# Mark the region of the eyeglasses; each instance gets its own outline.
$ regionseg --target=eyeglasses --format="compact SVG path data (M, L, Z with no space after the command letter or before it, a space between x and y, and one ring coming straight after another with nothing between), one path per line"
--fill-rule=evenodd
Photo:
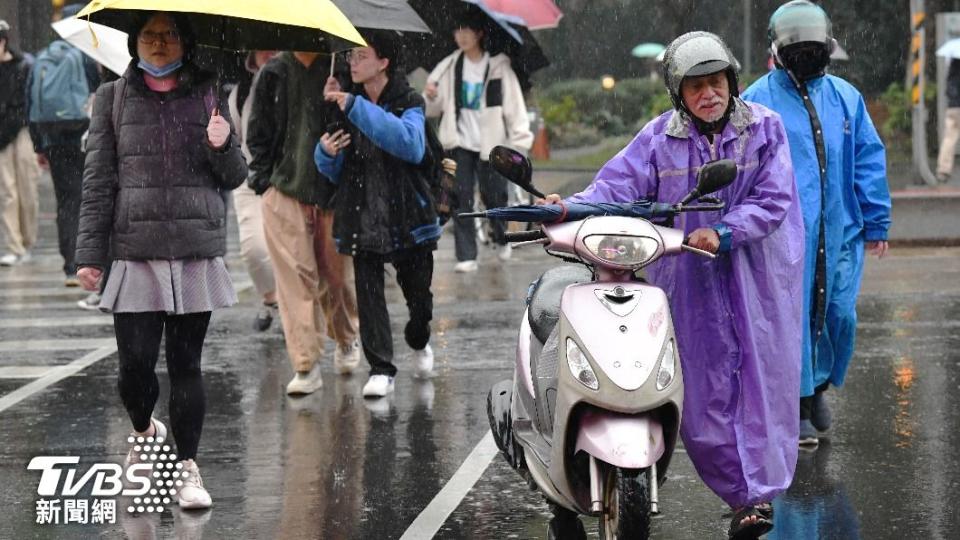
M162 43L166 45L175 45L180 43L181 37L179 33L175 30L170 30L162 32L154 32L145 30L140 33L138 37L139 41L144 44L155 44Z
M354 64L359 63L365 61L370 58L370 54L368 52L364 51L349 50L345 52L345 58L349 64Z

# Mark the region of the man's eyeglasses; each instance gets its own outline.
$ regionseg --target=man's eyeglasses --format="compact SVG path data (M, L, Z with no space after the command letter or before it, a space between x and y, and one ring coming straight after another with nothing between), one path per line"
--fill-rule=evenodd
M181 39L180 34L174 30L170 30L162 32L154 32L145 30L140 33L138 37L139 41L144 44L155 44L162 43L168 45L175 45L180 43Z

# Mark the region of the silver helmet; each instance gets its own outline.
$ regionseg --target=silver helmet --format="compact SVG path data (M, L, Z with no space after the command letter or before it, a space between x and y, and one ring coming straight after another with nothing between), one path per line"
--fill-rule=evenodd
M665 51L662 66L666 86L676 109L689 112L683 102L680 91L683 78L701 76L726 71L729 82L731 96L739 96L737 73L740 68L739 63L719 36L708 32L697 31L683 34L670 43Z
M830 55L838 46L832 35L832 25L825 11L819 6L807 0L793 0L779 7L771 16L768 27L768 35L771 51L778 65L790 71L800 82L822 76L830 62Z

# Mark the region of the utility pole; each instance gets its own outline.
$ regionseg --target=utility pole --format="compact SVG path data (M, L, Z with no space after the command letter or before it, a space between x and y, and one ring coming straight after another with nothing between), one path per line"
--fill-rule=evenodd
M924 100L926 55L925 46L925 24L926 16L924 0L911 0L910 5L911 42L910 53L910 61L908 65L908 76L910 96L912 104L912 150L913 164L916 171L925 183L929 185L936 185L937 181L930 169L929 162L926 133L927 113Z
M743 47L743 61L742 68L744 75L749 75L752 70L751 57L752 35L752 0L743 0L744 18Z

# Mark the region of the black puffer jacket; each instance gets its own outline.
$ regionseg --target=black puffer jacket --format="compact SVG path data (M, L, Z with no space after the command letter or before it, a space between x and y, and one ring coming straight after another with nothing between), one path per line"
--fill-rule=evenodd
M138 68L131 66L123 76L125 83L118 86L118 81L102 85L96 93L87 146L76 260L82 266L107 266L109 252L113 259L128 260L211 258L226 253L226 192L239 186L246 178L247 168L235 135L219 152L208 145L206 131L210 110L218 99L212 75L187 64L180 72L177 89L167 93L157 93L147 87ZM118 115L119 133L115 134L113 115L114 89L125 87ZM225 100L219 101L220 114L229 115Z
M333 231L339 252L350 255L360 252L386 254L419 246L426 246L434 250L441 232L430 187L428 175L436 170L426 161L434 157L426 154L421 164L409 163L383 150L351 121L346 126L351 136L351 143L344 151L344 161L335 198L335 217ZM408 85L405 78L389 79L377 106L400 118L407 109L424 109L423 98ZM351 91L356 95L364 95L362 86L357 85Z

